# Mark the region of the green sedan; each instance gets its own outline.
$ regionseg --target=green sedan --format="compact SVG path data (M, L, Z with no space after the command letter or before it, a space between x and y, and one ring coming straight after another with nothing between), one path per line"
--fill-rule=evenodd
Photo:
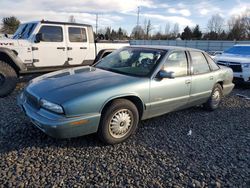
M53 137L62 138L68 138L81 136L93 133L97 133L102 141L109 144L114 144L119 143L127 139L136 131L139 121L174 111L198 105L203 105L205 109L213 111L218 108L221 101L222 97L230 93L235 85L232 83L233 73L231 69L226 67L216 65L212 59L205 52L195 49L164 46L130 46L117 50L104 58L92 66L79 67L50 73L36 78L32 80L18 98L18 104L34 125L47 134Z

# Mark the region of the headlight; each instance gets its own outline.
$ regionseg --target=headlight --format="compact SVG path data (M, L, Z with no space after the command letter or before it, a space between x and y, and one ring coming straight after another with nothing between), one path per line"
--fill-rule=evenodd
M250 63L242 63L241 66L242 64L242 68L250 68Z
M56 104L55 104L44 99L41 99L40 102L41 107L45 108L46 109L60 114L64 113L63 109L60 105Z

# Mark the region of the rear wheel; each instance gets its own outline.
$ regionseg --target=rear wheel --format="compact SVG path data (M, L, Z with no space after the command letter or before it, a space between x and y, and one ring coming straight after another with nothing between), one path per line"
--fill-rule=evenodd
M15 71L10 65L3 61L0 61L0 97L4 97L11 93L15 88L16 87L17 79L17 75Z
M216 110L219 106L221 102L223 94L222 92L222 88L220 84L216 84L214 87L210 97L208 101L204 104L204 108L210 111Z
M129 138L132 134L136 131L139 119L139 116L138 111L136 107L131 101L124 99L118 99L114 101L113 101L109 107L103 113L99 127L98 134L100 139L104 142L110 144L114 144L122 142Z

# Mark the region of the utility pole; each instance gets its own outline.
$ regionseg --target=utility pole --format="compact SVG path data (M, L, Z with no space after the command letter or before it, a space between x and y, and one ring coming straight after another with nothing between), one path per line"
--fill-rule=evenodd
M139 20L140 12L140 8L138 5L137 18L137 23L135 35L135 39L139 39L140 32L139 29Z
M140 11L140 7L138 5L137 18L137 29L139 25L139 21Z
M96 34L97 36L98 26L98 13L96 13Z

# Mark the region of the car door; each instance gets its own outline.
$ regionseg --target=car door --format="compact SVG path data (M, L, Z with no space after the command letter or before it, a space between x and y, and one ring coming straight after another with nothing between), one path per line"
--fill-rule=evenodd
M190 99L189 101L190 105L196 105L201 104L207 101L210 96L215 83L214 73L211 71L208 63L207 60L202 52L198 51L189 51L190 55L192 64L191 66L192 82L191 86Z
M43 41L38 42L34 41L32 45L33 61L35 67L48 67L59 66L63 66L67 60L67 55L65 39L64 34L64 27L60 25L41 25L40 29L39 29L38 33L41 33L43 36Z
M77 65L89 63L87 61L83 61L85 60L89 50L89 44L87 38L87 34L86 29L88 28L81 26L67 26L67 36L68 34L67 41L67 45L68 63L70 65Z
M164 114L168 112L177 110L182 108L186 106L188 102L189 98L190 91L191 85L191 77L189 74L189 67L188 63L187 54L185 51L174 51L169 54L165 63L161 68L162 69L168 72L174 72L174 78L168 78L160 79L156 77L151 80L150 87L150 114L153 116Z

